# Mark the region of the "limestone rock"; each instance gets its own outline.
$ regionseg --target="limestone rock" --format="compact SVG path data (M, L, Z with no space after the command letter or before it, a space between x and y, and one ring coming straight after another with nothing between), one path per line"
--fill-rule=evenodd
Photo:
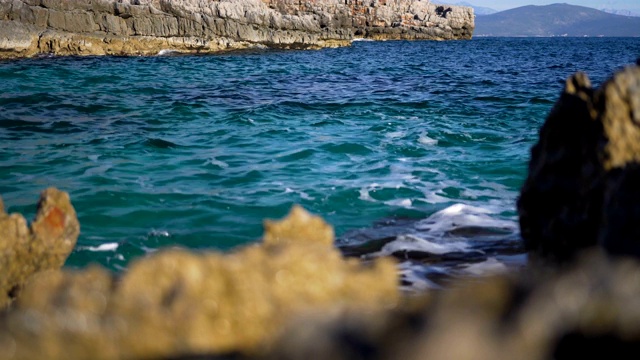
M0 358L26 359L43 358L77 359L90 358L119 359L146 359L235 352L254 354L268 348L289 321L307 312L336 313L350 311L359 313L379 311L396 305L399 299L398 276L394 262L388 259L379 259L372 263L364 264L354 259L345 259L333 245L333 229L323 221L299 208L294 208L288 218L280 222L267 222L264 243L249 246L231 254L205 253L198 254L178 249L165 250L134 262L120 278L98 267L77 272L68 270L41 273L31 279L0 325L0 345L14 343L11 354L0 352Z
M291 0L103 0L85 1L43 0L0 0L0 57L21 57L47 53L62 55L156 55L163 49L191 53L201 53L266 46L280 48L316 48L348 45L356 36L377 39L430 39L435 40L470 39L474 28L473 10L468 7L435 5L423 0L388 0L371 2L360 0L317 0L306 2Z
M49 269L57 269L62 266L75 245L79 232L79 225L74 208L70 203L68 194L55 189L51 188L46 190L41 194L36 217L30 228L27 225L27 221L19 214L6 214L0 200L0 275L0 308L6 306L29 277L37 272Z
M565 89L541 130L538 143L533 147L528 177L523 187L518 203L521 231L526 247L534 257L563 261L573 258L576 253L585 248L600 245L612 253L640 255L640 233L637 229L636 223L640 212L637 205L640 198L640 188L634 185L639 176L640 162L640 66L630 66L618 73L596 90L592 89L587 75L579 73L568 79Z

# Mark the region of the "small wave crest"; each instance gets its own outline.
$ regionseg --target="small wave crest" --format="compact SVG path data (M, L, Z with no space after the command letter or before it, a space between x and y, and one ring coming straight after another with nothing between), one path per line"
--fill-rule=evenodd
M409 251L439 255L454 252L467 252L469 248L469 244L463 241L442 242L440 243L428 240L420 236L407 234L398 236L395 240L388 243L375 255L380 255L384 256L391 255L401 252L409 252Z
M452 277L463 276L482 276L501 272L523 265L526 260L515 220L505 219L491 209L487 208L458 203L440 210L421 220L391 221L384 225L347 235L353 239L360 239L354 243L342 246L343 253L350 256L357 255L367 257L392 256L405 261L399 269L404 289L420 290L426 288L436 288L445 283Z
M425 219L420 221L416 225L416 229L422 232L427 232L437 237L462 233L461 229L471 229L475 228L479 231L483 228L489 230L517 231L517 224L513 221L500 219L493 216L494 212L490 209L458 203L437 212Z
M426 133L422 133L418 138L418 142L421 144L429 146L433 146L438 144L438 140L428 137Z
M78 247L79 249L84 250L95 252L112 251L116 251L119 246L119 244L114 242L115 243L107 243L101 244L97 246L90 246Z

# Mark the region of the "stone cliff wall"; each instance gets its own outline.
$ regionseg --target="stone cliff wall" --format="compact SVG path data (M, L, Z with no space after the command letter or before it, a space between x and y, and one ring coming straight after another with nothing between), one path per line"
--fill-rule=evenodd
M470 39L474 28L473 10L467 7L434 5L427 0L310 0L305 2L292 0L82 0L75 1L54 0L0 0L0 58L33 56L38 54L77 55L151 55L166 50L194 53L203 53L257 47L296 48L316 48L348 45L354 38L389 39L428 39L435 40Z

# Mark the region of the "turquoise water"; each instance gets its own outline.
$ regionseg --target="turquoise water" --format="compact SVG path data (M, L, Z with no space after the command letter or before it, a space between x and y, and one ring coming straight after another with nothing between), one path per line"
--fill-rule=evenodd
M0 62L0 193L10 211L33 216L39 191L51 185L69 192L80 219L82 233L67 266L78 267L95 261L114 269L121 269L132 259L164 246L225 250L260 239L262 218L281 218L295 202L322 216L335 227L341 244L351 244L405 232L441 245L459 244L458 251L466 251L465 242L483 231L467 231L469 226L492 228L510 240L517 239L516 197L525 177L529 151L567 76L581 69L598 85L620 66L632 63L640 54L640 39L583 38L521 39L480 39L458 42L356 42L352 47L314 51L263 51L204 56L115 57L53 57Z

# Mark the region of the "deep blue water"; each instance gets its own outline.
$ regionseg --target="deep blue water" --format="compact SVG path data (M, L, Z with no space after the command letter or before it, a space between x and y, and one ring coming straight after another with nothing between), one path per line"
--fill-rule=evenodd
M260 239L262 218L281 218L295 202L333 223L343 245L403 234L379 253L392 253L413 246L424 252L468 252L471 242L476 253L481 253L487 236L495 241L518 241L515 200L525 177L529 150L536 140L538 130L558 96L568 75L585 70L596 85L602 83L612 72L640 57L640 38L483 38L470 41L438 42L356 42L351 47L313 51L262 51L203 56L113 57L53 57L0 62L0 193L10 211L33 217L39 192L50 185L69 191L83 230L68 265L76 267L96 261L117 270L134 258L166 245L225 250ZM495 265L496 258L487 255L479 260ZM469 227L493 229L489 231L467 231Z

